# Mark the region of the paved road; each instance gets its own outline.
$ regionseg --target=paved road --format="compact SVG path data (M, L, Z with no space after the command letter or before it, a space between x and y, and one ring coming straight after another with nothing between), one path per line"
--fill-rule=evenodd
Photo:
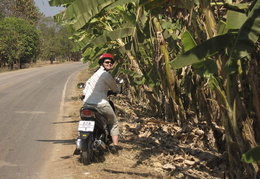
M51 142L45 142L55 139L55 132L54 128L55 122L60 117L61 105L69 90L72 86L72 80L76 76L75 74L86 66L79 62L76 63L62 64L43 67L3 73L0 74L0 179L35 179L42 178L40 172L45 161L49 159L48 152L53 147Z

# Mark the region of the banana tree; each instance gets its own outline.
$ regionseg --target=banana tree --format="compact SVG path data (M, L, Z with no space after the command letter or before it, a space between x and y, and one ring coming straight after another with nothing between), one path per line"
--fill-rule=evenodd
M57 20L67 24L77 33L71 38L79 43L78 48L83 50L84 59L95 59L100 54L106 51L117 54L122 60L116 69L128 75L130 83L134 86L131 92L133 98L139 93L146 97L144 101L150 99L150 105L154 105L152 109L158 113L172 113L175 118L180 119L179 124L188 123L187 119L194 111L200 119L202 115L209 120L221 110L221 118L224 123L226 134L228 152L237 154L231 144L236 143L239 149L238 154L247 148L246 142L243 138L239 129L242 125L241 120L236 121L237 112L241 111L250 118L249 112L244 112L241 107L241 97L233 94L240 94L242 90L238 88L234 80L246 72L242 65L246 61L233 58L228 59L228 55L235 54L237 45L242 44L237 40L242 36L236 29L245 30L239 27L239 23L235 23L235 28L228 17L237 16L235 9L240 13L247 12L246 6L230 5L232 1L224 1L229 4L225 4L215 1L195 1L191 3L186 0L162 1L137 0L133 1L125 0L90 1L76 0L51 0L52 5L63 5L68 8L65 12L56 16ZM227 22L220 20L216 23L211 8L214 4L217 9L221 6L229 9ZM236 168L239 156L230 157L230 166ZM188 99L192 102L185 102L182 97L188 92ZM237 91L229 91L230 84L236 86ZM185 45L185 53L181 55L182 45ZM251 125L246 120L247 128L252 129ZM214 101L218 102L218 108L213 105ZM254 139L250 138L249 140L254 146ZM252 19L251 16L238 19ZM234 47L233 53L229 51L230 47ZM169 70L168 61L170 65L174 70ZM194 71L202 76L195 75ZM250 10L251 15L255 9ZM238 169L242 170L239 164ZM95 61L91 60L95 66Z
M162 96L161 91L164 91L166 98L165 100L174 105L174 94L172 88L173 83L171 82L173 78L168 64L169 60L167 57L167 49L162 47L164 55L163 58L161 56L161 52L153 58L147 58L145 63L143 61L144 55L139 52L143 49L152 48L149 50L153 51L154 43L156 39L153 34L145 32L145 29L150 29L154 28L148 23L152 20L149 17L147 12L151 9L157 8L166 2L165 0L160 2L120 0L118 1L71 1L65 0L56 1L54 0L49 2L52 5L60 5L62 2L67 7L66 11L56 16L56 19L69 24L77 33L73 38L77 40L79 43L78 47L84 50L83 56L87 59L95 59L101 52L110 50L113 53L118 54L122 57L126 57L127 61L123 64L119 65L136 72L143 77L130 77L138 86L142 85L146 86L147 91L153 91L153 94L149 93L145 93L151 98L156 99L158 107L162 100L158 99ZM161 72L166 71L167 79L163 85L160 81L164 75L157 72L152 74L151 72L159 68L164 68ZM161 59L167 59L165 62L160 62L160 66L153 66L157 63L153 61ZM152 90L156 83L156 88L162 88L162 90ZM166 112L164 114L170 114L172 113ZM173 108L171 104L169 109ZM145 64L149 66L141 66ZM155 55L152 53L151 57Z
M245 98L240 91L246 86L242 78L249 74L250 66L248 62L252 61L250 55L256 47L256 43L259 38L260 32L259 20L260 2L256 0L249 9L250 11L245 21L238 31L234 33L227 33L210 39L187 51L183 54L170 62L171 66L176 69L189 65L192 65L195 69L198 62L204 62L211 57L215 57L217 53L223 53L226 48L229 56L229 57L226 63L224 73L222 69L220 69L219 77L213 74L209 75L205 70L203 75L208 78L208 82L212 89L216 91L219 97L217 100L220 106L225 106L221 109L222 119L224 123L225 131L226 135L227 149L229 153L229 161L232 169L234 169L232 175L235 177L240 177L243 166L240 162L240 157L247 149L256 145L256 140L252 134L247 134L248 130L253 132L253 126L248 123L252 120L251 111L247 111L244 106L247 106L247 102L244 100ZM252 169L255 173L259 168L258 164L253 164L251 168L246 168L249 175L253 176ZM256 111L255 123L258 123L259 117ZM255 96L259 96L259 91L252 91ZM222 63L226 61L224 56L220 56ZM227 24L226 28L231 28L232 24ZM258 125L255 131L259 131ZM224 28L224 33L228 30ZM256 110L257 112L257 106L254 106ZM204 67L208 68L205 63ZM250 107L254 107L252 103ZM227 17L232 18L232 15ZM255 84L251 84L250 85L255 86Z

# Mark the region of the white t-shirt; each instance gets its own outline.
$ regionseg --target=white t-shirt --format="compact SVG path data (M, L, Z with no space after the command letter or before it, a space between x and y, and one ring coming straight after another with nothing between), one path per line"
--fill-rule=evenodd
M107 95L107 91L110 89L114 91L115 92L119 92L119 87L118 87L116 82L113 78L111 74L105 70L103 66L101 66L86 82L85 88L83 91L83 95L85 95L83 102L89 104L101 104L106 103L108 102Z

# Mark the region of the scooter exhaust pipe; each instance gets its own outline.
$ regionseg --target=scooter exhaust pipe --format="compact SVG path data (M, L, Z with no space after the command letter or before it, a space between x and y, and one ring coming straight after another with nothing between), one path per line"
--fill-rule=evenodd
M100 146L104 151L106 148L106 146L103 141L102 143L102 140L95 140L93 143L93 150L97 150Z
M82 143L81 139L78 138L76 141L76 148L77 150L81 150L82 148Z

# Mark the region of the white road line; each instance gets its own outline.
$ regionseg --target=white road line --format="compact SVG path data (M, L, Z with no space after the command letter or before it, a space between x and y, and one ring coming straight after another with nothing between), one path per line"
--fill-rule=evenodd
M67 85L71 77L76 73L78 73L78 71L74 72L74 73L70 75L65 84L64 87L62 95L61 103L60 107L60 111L59 116L61 120L63 117L64 110L62 109L64 109L65 101L65 95L67 87Z

